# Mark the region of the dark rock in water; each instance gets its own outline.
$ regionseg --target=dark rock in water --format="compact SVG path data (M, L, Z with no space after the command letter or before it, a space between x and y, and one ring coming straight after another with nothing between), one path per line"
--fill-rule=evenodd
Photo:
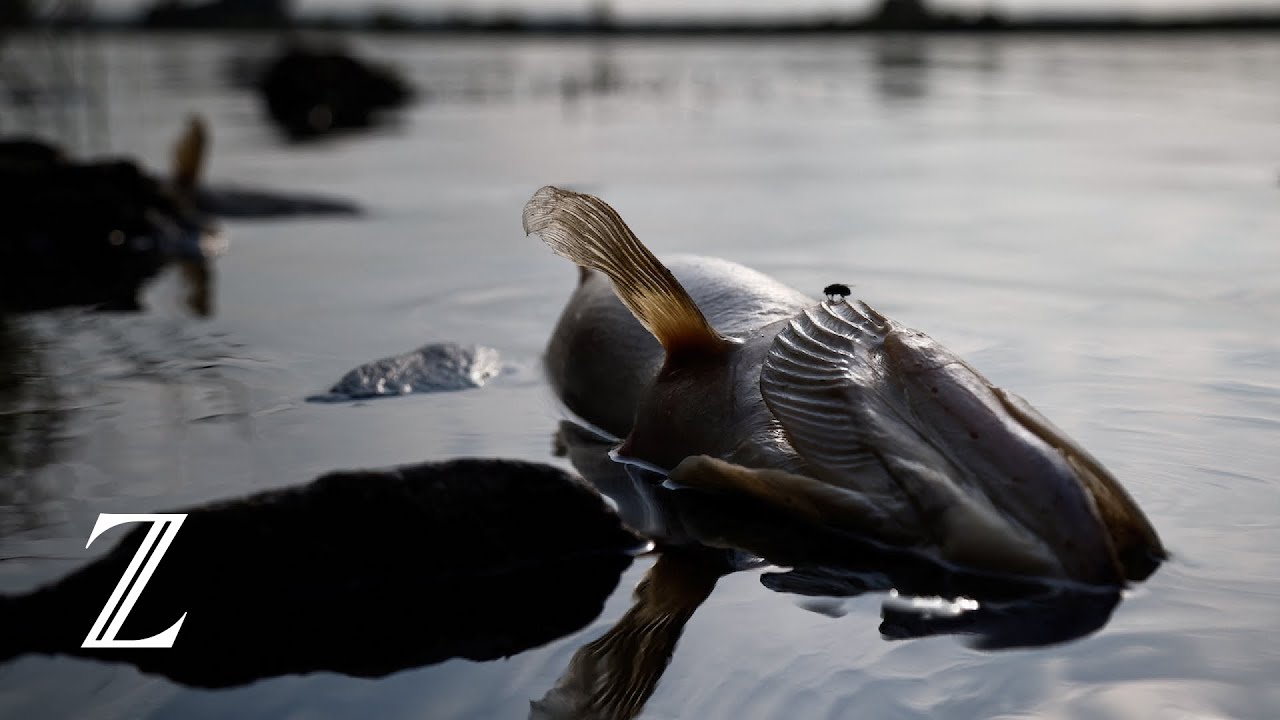
M291 137L298 139L319 135L335 130L372 126L379 112L406 105L414 95L408 83L392 70L359 59L339 49L295 46L290 48L266 67L259 85L269 116Z
M195 190L195 205L201 212L221 217L258 219L304 215L358 215L363 212L356 203L338 198L236 187L202 187Z
M165 630L186 614L172 649L86 649L80 647L149 528L136 526L106 555L44 589L19 597L0 596L0 661L28 653L62 654L128 664L188 685L213 688L245 684L261 678L324 671L370 678L459 657L482 661L509 656L576 631L597 617L635 552L648 546L626 530L601 497L578 479L549 465L496 459L467 459L378 470L331 473L305 485L191 509L121 629L120 639L147 638Z
M207 278L207 254L216 233L199 213L182 201L170 188L129 160L70 161L54 146L28 139L0 142L0 196L5 202L5 229L0 241L0 307L21 312L65 306L91 306L111 310L138 310L140 288L170 262L179 261L193 266Z
M378 360L361 366L349 372L331 388L328 395L313 396L308 400L340 402L357 399L418 393L452 391L479 387L502 371L498 351L483 346L464 346L452 343L428 344L405 354Z
M21 137L0 141L0 172L47 170L65 161L65 157L60 149L34 138Z

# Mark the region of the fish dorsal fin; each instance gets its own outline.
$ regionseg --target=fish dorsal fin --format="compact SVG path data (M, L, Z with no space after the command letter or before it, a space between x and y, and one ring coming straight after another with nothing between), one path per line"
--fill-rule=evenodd
M187 127L174 145L173 156L172 180L175 187L184 191L190 191L194 189L203 172L209 139L209 135L205 121L201 115L193 114L188 119Z
M641 324L645 326L663 346L669 356L688 354L717 354L725 352L736 343L714 330L692 299L670 271L640 241L613 208L597 197L547 186L536 191L523 210L523 225L527 234L536 234L557 254L583 266L601 271L610 278L619 297Z

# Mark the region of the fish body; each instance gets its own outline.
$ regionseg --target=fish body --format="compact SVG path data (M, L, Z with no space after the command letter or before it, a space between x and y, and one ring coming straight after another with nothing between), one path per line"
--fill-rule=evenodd
M976 370L928 336L883 316L865 303L833 299L820 303L758 272L721 260L680 255L663 264L644 247L613 209L598 198L548 187L537 192L525 208L525 228L581 267L580 282L552 336L545 359L549 380L566 406L587 421L625 440L616 452L620 459L661 468L678 485L750 496L811 521L924 552L944 562L983 572L1062 579L1109 587L1148 576L1165 555L1157 534L1131 497L1100 463L1019 397L994 386Z

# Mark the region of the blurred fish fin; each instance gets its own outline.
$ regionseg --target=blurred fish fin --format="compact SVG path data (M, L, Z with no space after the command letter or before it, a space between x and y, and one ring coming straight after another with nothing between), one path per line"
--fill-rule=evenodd
M210 317L213 313L214 268L206 258L181 259L178 264L187 292L185 300L188 308L191 312L200 317Z
M189 193L193 191L203 174L209 143L209 135L207 124L202 115L196 114L189 115L186 128L175 143L173 152L172 181L176 189Z
M536 192L523 209L523 225L527 234L536 234L556 253L582 266L602 271L610 278L618 296L633 314L662 344L668 356L724 354L736 344L714 330L688 294L671 273L639 240L613 208L597 197L546 186Z

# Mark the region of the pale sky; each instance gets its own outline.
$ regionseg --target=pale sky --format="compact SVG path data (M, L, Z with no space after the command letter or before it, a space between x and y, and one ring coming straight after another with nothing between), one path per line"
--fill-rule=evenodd
M1280 0L932 0L937 8L976 9L992 7L1016 14L1066 11L1119 12L1162 15L1228 8L1244 8L1280 10ZM610 0L616 15L621 17L735 15L773 15L819 11L858 12L867 8L873 0L787 0L783 3L776 0ZM462 9L484 11L514 9L530 13L580 11L591 5L591 0L295 0L295 7L302 11L354 10L382 5L438 13ZM148 3L141 0L96 0L97 7L111 12L134 11Z

